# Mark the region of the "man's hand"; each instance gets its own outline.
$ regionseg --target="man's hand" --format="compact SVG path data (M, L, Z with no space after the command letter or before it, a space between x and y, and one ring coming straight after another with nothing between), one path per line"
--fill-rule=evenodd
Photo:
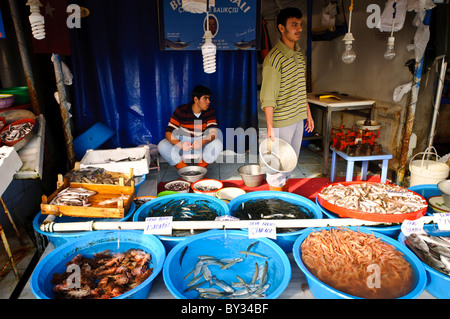
M180 147L183 151L187 151L191 149L192 149L192 144L190 142L186 141L181 143L181 147Z

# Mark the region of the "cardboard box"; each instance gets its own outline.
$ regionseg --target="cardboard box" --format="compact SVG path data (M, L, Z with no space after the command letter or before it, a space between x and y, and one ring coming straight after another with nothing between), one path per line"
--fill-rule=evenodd
M14 147L6 146L2 146L0 149L0 197L9 185L13 179L14 175L21 168L23 164L19 156Z

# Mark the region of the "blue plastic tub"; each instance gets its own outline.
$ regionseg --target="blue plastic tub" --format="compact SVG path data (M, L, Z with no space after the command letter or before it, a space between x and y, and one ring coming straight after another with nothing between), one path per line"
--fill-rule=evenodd
M265 259L260 257L248 256L241 262L234 265L227 269L221 270L219 266L215 265L208 266L211 273L221 280L229 284L238 281L236 275L238 275L247 282L251 281L253 275L255 270L255 262L262 266L267 259L268 265L268 275L267 283L271 284L266 293L266 299L274 299L280 296L288 285L291 277L291 266L288 258L282 249L272 241L266 238L254 239L249 239L247 232L239 230L209 230L209 231L196 235L190 237L174 247L167 256L163 271L163 278L166 286L172 295L179 299L193 299L198 298L198 293L195 289L184 293L188 283L192 280L192 276L183 279L194 267L199 260L198 255L209 255L218 258L225 258L244 257L237 251L245 251L254 241L260 241L250 250L270 258ZM180 258L182 253L186 247L188 247L183 258L180 267ZM206 284L202 287L208 288L210 284ZM217 288L214 284L211 287Z
M301 234L294 244L293 249L294 258L301 271L305 274L308 285L314 297L320 299L363 299L340 291L322 282L309 271L304 264L301 257L301 252L300 248L303 242L310 233L316 230L319 231L323 229L330 229L333 227L326 227L322 228L308 228ZM392 245L403 254L404 258L411 264L414 272L416 281L414 286L415 288L409 293L399 298L400 299L414 299L421 295L425 288L426 282L426 273L421 261L408 249L397 241L385 235L375 232L364 227L346 227L346 229L357 230L367 234L371 234L387 243Z
M144 175L136 176L135 177L135 193L137 196L140 187L146 179L146 174L142 174Z
M392 238L396 239L398 235L401 230L401 224L397 224L399 225L385 226L363 226L368 229L388 236ZM331 219L340 218L338 215L332 212L320 205L318 201L318 197L316 197L316 203L322 211L325 216Z
M291 203L305 207L314 214L314 219L322 219L322 212L318 206L313 202L307 198L299 195L286 192L268 191L260 191L256 192L250 192L239 196L233 199L228 205L230 211L230 215L234 216L234 213L242 203L246 202L250 200L264 199L275 198L283 200L287 202ZM292 252L292 248L295 241L301 233L301 229L300 231L285 233L277 233L277 237L274 241L287 253Z
M427 275L427 283L425 289L426 290L435 297L441 299L450 299L450 277L436 270L424 263L422 263L426 271ZM435 236L450 236L450 232L448 231L445 232L438 229L437 225L424 225L424 230L429 234ZM400 233L398 240L399 242L407 247L404 241L406 237L403 233Z
M412 186L408 188L409 190L413 191L422 196L428 201L429 198L433 196L441 196L441 193L436 184L421 184L423 185L418 185ZM432 215L437 212L430 206L428 206L426 215Z
M198 200L206 201L206 205L210 208L215 209L219 216L229 215L229 209L226 203L214 197L207 195L202 194L186 193L178 193L175 194L158 197L144 204L137 210L133 216L133 221L144 221L148 216L151 209L157 205L163 204L173 200L185 199L185 204L190 204L194 203ZM158 235L157 237L159 238L165 247L166 251L168 252L176 245L182 241L191 236L168 236Z
M144 235L143 231L125 230L119 231L95 231L58 247L52 251L38 263L31 277L31 290L35 297L39 299L53 299L54 295L52 288L51 280L54 273L62 273L66 271L65 264L78 254L91 258L94 254L108 249L113 253L120 252L124 252L129 249L141 249L151 254L151 259L149 267L153 268L152 274L143 282L139 286L113 299L145 299L148 297L153 281L162 269L165 259L165 250L161 242L154 235ZM118 238L120 242L118 249Z
M42 214L40 211L33 220L33 227L35 231L47 237L49 241L53 244L55 248L60 246L79 237L83 236L90 233L86 231L74 232L48 232L40 230L40 226L45 219L47 218L48 214ZM62 222L60 223L71 222L84 222L93 220L96 221L125 221L129 219L133 214L135 210L135 204L134 202L130 204L130 208L124 218L119 219L109 218L86 218L66 216L56 217L54 221L55 223Z

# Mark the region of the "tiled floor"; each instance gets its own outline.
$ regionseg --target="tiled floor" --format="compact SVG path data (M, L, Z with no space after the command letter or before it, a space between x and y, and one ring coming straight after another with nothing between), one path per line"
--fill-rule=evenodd
M241 178L238 172L238 168L243 165L253 163L249 159L249 155L237 155L233 153L225 152L223 157L220 157L216 163L211 164L208 168L207 177L222 180L235 180ZM146 180L140 185L137 196L157 196L157 184L162 181L171 181L179 178L176 168L170 166L167 162L161 161L159 170L152 170L146 175ZM302 148L298 163L292 174L292 178L313 178L322 176L322 155L305 148ZM14 253L14 256L20 256L21 260L18 263L18 267L21 278L31 275L33 265L27 269L35 254L36 250L33 244L26 235L24 235L25 245L21 245L14 233L7 235L10 246ZM23 278L19 285L12 268L9 266L10 271L4 276L0 278L0 299L5 299L10 298L12 293L15 292L13 296L18 296L18 290L20 294L21 284L28 278ZM337 161L336 176L345 176L346 162L342 160ZM7 256L2 245L0 249L0 269L7 261ZM28 298L33 295L29 289L29 284L27 284L18 298ZM359 167L355 167L355 174L359 173ZM27 254L22 254L24 250ZM372 172L378 174L381 172Z

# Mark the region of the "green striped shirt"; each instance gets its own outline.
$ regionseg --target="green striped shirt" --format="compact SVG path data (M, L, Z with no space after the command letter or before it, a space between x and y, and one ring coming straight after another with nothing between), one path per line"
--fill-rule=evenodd
M283 42L279 41L271 50L265 59L263 65L261 94L260 92L261 109L271 105L274 109L273 116L273 127L284 127L292 124L307 118L307 97L305 73L305 63L303 55L298 44L295 44L295 51L286 46Z

